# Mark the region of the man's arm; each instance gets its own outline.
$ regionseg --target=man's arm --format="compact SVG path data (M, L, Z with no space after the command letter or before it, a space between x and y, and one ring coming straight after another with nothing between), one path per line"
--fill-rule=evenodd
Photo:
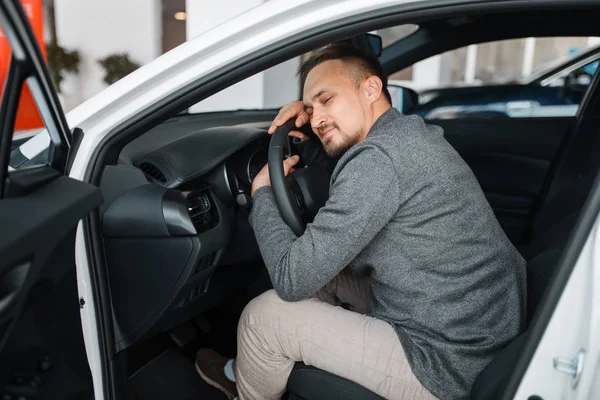
M293 142L295 145L302 160L307 166L324 168L326 170L330 173L332 173L336 166L337 160L328 156L319 140L312 138L306 138L305 140L301 140L294 138Z
M288 301L296 301L309 297L322 287L353 260L369 243L378 232L387 224L399 207L399 186L393 165L388 155L376 147L369 146L362 149L344 165L331 188L331 195L325 206L318 213L313 223L309 224L304 234L298 238L282 219L276 205L272 189L268 186L258 189L255 193L250 219L265 263L275 289L281 298Z

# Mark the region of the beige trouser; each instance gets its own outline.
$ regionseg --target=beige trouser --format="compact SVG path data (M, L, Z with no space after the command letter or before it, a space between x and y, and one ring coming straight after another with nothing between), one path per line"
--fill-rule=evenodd
M238 392L240 400L279 399L285 391L288 378L295 362L300 361L356 382L387 399L436 399L413 374L404 354L400 341L391 325L375 318L365 315L369 281L363 278L356 278L349 270L344 270L310 299L294 302L284 302L273 289L252 300L243 311L238 327L238 351L235 366Z

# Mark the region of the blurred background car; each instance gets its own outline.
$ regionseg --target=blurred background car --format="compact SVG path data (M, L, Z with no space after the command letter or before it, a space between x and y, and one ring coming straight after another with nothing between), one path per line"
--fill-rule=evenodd
M595 46L579 54L573 54L554 62L549 66L527 77L503 83L468 86L463 84L426 90L419 92L419 103L412 112L428 119L448 119L466 117L496 118L501 117L517 118L534 117L567 117L575 115L582 99L600 62L600 46ZM393 87L402 84L392 80L388 83Z

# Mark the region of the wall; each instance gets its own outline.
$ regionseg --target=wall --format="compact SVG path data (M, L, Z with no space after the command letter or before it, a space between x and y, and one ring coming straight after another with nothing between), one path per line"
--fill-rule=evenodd
M61 85L64 110L69 111L108 86L103 82L104 70L96 61L111 54L126 52L134 62L144 65L182 42L190 39L237 15L262 4L265 0L223 0L216 2L192 0L107 0L100 2L73 0L54 0L53 10L55 19L57 42L68 50L78 50L81 57L78 74L66 76ZM283 63L234 85L192 107L191 112L202 112L244 109L278 108L286 103L299 97L299 86L296 74L300 61L300 57ZM172 16L174 9L186 11L187 21L177 21Z
M162 23L162 52L165 53L176 47L182 43L186 41L186 22L174 19L172 15L164 15Z
M118 52L127 52L132 60L142 65L156 58L161 54L162 40L161 13L161 0L105 0L98 2L75 0L55 0L54 11L56 22L56 32L58 44L70 50L78 50L81 56L80 71L76 76L69 76L61 85L63 91L64 105L67 111L96 94L107 86L103 81L104 73L97 60Z
M188 40L216 26L233 17L261 4L264 0L227 0L202 2L197 0L186 0L186 11L187 15L186 28L186 34ZM262 108L263 100L263 74L257 74L214 95L191 108L190 112L200 112L230 110L245 108Z
M301 99L300 87L299 82L299 78L296 73L300 65L300 56L269 69L264 72L263 92L264 98L264 108L279 108L292 100Z
M244 80L206 99L190 108L190 112L204 112L246 109L278 108L288 102L298 98L298 79L295 74L299 64L299 58L286 62ZM223 0L216 2L202 2L195 0L186 0L186 11L187 15L186 28L188 40L218 25L231 18L263 3L263 0Z

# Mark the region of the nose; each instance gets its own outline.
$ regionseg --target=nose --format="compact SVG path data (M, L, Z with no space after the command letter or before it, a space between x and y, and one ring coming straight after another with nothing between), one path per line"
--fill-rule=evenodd
M313 110L311 117L311 126L314 132L318 134L318 127L320 126L326 122L327 118L321 107L314 107Z

